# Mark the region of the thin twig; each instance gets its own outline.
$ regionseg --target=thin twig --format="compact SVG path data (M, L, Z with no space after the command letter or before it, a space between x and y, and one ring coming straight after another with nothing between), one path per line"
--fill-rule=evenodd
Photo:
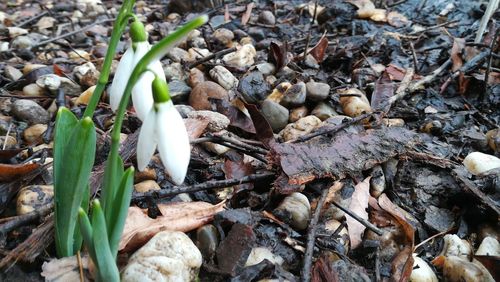
M484 31L485 31L490 18L498 7L500 0L490 0L487 7L485 12L481 20L479 29L478 30L474 42L478 43L481 41Z
M311 269L314 246L316 235L317 226L320 214L328 194L329 189L323 189L321 196L317 204L313 217L310 222L307 237L306 250L303 261L302 278L302 282L306 282L310 281Z
M409 35L414 35L424 33L434 29L438 28L452 24L457 23L460 21L458 20L454 20L446 22L443 23L428 27L422 30L417 31L409 33Z
M22 215L6 218L1 220L2 224L0 226L0 233L5 234L13 230L18 227L30 222L40 217L44 217L46 215L52 210L53 204L49 204L41 208L29 213Z
M383 235L383 231L368 221L360 217L356 214L351 211L350 210L343 207L334 201L331 201L331 203L344 212L363 225L367 228L374 232L378 235L381 236Z
M243 148L247 149L247 150L259 153L264 155L268 153L269 151L266 149L254 146L244 143L244 142L232 137L223 135L214 135L210 134L207 136L212 136L216 138L218 138L223 141L231 143Z
M314 5L314 9L313 18L312 18L308 33L305 46L304 53L302 60L305 61L307 57L309 45L310 43L310 39L312 31L312 27L314 24L315 19L316 17L318 4L318 0L316 0Z
M12 126L12 123L9 123L9 126L5 136L2 148L2 150L5 150L7 142L7 140L9 136Z
M115 21L115 18L110 19L106 19L101 21L95 22L92 23L78 30L64 34L44 41L39 42L39 43L34 45L32 48L36 48L47 44L64 38L77 34L81 32L84 32L91 28L95 25L103 24L104 23L111 22Z
M43 11L43 12L22 22L15 27L19 27L19 28L25 25L42 17L48 14L48 11Z
M433 239L437 237L439 237L446 234L450 232L454 229L456 229L456 227L454 227L448 230L443 231L439 233L435 234L424 240L414 247L414 251L418 249L420 247Z
M498 37L500 30L500 29L497 29L494 36L493 35L492 41L489 47L489 57L486 71L485 72L485 91L481 93L484 95L484 94L487 90L488 86L489 75L491 70L491 66L493 57L492 54L493 54L493 50L495 47L496 42L496 38Z
M84 282L85 280L84 281L83 271L83 267L81 258L81 254L79 250L78 250L76 255L79 268L79 272L80 282Z
M314 132L301 136L295 140L291 141L291 143L297 143L306 141L318 136L328 134L332 134L341 130L349 126L359 122L365 119L373 116L379 113L380 112L374 112L372 113L366 113L333 127L327 127L321 128L318 130Z
M231 142L226 141L216 136L206 136L208 137L203 137L195 139L190 142L192 144L196 144L206 142L210 142L225 146L235 150L240 151L257 159L265 163L267 163L267 161L264 156L260 155L260 153L256 152L255 152L254 148L250 149L245 148L235 144Z
M224 49L222 50L207 56L200 59L188 65L188 69L194 68L195 67L208 61L213 59L236 51L238 49L235 47L231 47L233 48Z
M405 75L397 90L395 91L395 95L391 97L388 99L389 109L390 109L395 102L401 99L411 92L408 90L413 77L414 73L415 72L413 68L407 68L406 71ZM419 88L414 88L417 89Z
M53 213L45 218L45 221L36 228L29 237L16 247L9 252L0 262L0 269L8 268L14 265L18 261L28 262L32 262L52 243L54 239L53 235L54 229L54 224Z
M413 42L410 41L410 47L412 52L412 56L414 64L414 67L415 73L418 73L418 70L419 68L417 55L415 50Z
M217 188L221 188L257 181L267 179L273 177L275 174L272 172L264 172L266 173L253 174L237 179L215 180L189 186L180 187L176 186L174 188L164 189L157 191L153 191L142 193L134 193L132 198L132 202L136 202L143 201L149 198L154 198L158 199L177 195L183 193L190 193L204 190L208 190Z

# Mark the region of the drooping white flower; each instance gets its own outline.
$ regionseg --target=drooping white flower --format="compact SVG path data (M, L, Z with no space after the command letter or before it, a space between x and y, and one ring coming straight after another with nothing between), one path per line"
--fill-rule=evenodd
M138 21L136 21L130 26L132 42L127 50L122 57L117 67L114 78L109 91L110 101L110 105L113 111L117 111L127 83L134 68L146 53L150 50L151 46L147 40L143 25ZM155 60L148 65L148 68L155 73L146 72L141 76L132 89L132 101L139 119L143 121L153 105L153 101L151 89L151 84L155 76L166 81L164 72L161 64L159 60Z
M140 131L137 147L137 164L140 171L144 170L149 163L156 149L159 151L161 160L166 170L174 183L178 185L182 184L186 175L190 159L190 147L188 134L182 118L170 99L166 82L157 78L153 80L153 86L149 87L153 89L154 105L146 116ZM155 89L157 84L161 84L164 89L164 94L158 95Z

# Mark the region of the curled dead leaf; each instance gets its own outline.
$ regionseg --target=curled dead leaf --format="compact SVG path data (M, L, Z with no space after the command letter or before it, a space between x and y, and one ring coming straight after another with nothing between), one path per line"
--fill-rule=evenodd
M369 182L371 177L368 177L359 183L355 186L355 190L352 195L352 199L349 208L352 212L364 219L368 220L368 212L365 210L368 208L368 204L370 196L369 190L370 182ZM352 249L356 248L361 244L362 240L362 236L366 228L365 226L350 216L346 215L346 222L348 227L348 231Z
M25 164L0 164L0 181L3 182L11 181L16 179L17 178L27 174L40 167L40 165L36 163L27 163Z
M225 202L224 201L216 205L204 202L194 202L163 204L159 204L158 207L162 215L154 219L150 218L147 214L147 210L136 207L130 207L128 213L124 229L119 246L119 251L126 252L134 250L141 246L156 234L161 231L169 230L170 231L178 231L187 232L195 229L211 221L216 213L223 210Z

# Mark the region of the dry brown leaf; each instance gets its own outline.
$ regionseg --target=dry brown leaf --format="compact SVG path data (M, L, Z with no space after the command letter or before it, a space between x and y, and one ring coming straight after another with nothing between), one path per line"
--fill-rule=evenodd
M315 46L311 49L309 53L313 56L318 63L320 63L324 61L326 51L328 47L329 42L327 38L326 37L326 33L325 33Z
M462 55L464 51L465 45L465 38L454 38L453 43L452 49L451 50L452 70L454 72L458 70L462 67L463 63Z
M41 276L45 278L45 281L80 281L80 276L78 259L75 255L70 257L64 257L59 259L55 258L47 262L43 262ZM88 268L89 264L89 257L83 256L81 259L81 264L84 271L84 281L90 281L89 276Z
M397 222L401 227L406 237L406 244L397 256L393 260L391 264L391 272L392 276L391 281L408 281L412 271L413 267L413 262L414 260L412 255L413 251L414 243L414 228L407 222L403 213L398 206L392 203L386 194L382 194L378 199L378 203L380 207L391 215Z
M344 186L344 182L343 182L339 180L333 183L333 185L328 188L329 190L324 203L322 210L322 212L328 210L331 205L331 203L334 199L337 192L341 190ZM318 202L319 198L318 198L311 203L311 210L315 210Z
M355 186L355 190L352 195L351 203L348 209L357 215L362 218L368 220L368 212L365 210L367 209L370 196L369 189L370 184L369 183L371 177L367 177L366 179L359 183ZM366 228L365 226L350 216L346 215L346 221L348 228L349 236L351 244L351 248L354 249L360 245L362 241L362 236Z
M27 163L25 164L0 164L0 181L3 182L11 181L28 173L40 167L40 165L36 163Z
M161 231L165 230L187 232L195 229L211 221L216 213L222 211L224 206L225 202L214 205L204 202L185 202L181 203L161 204L157 206L163 215L153 219L147 215L147 210L136 207L130 207L128 213L123 233L120 242L119 249L122 253L134 250L141 246L156 234Z
M197 138L203 134L209 122L208 120L189 118L188 119L184 119L184 121L189 138L191 141Z
M254 5L253 1L252 3L248 4L245 12L242 17L241 22L244 27L248 22L251 16L252 10L254 6Z

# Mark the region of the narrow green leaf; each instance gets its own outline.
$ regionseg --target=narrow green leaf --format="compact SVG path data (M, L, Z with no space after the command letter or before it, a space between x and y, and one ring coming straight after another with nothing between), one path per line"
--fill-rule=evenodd
M64 154L58 156L59 160L57 164L60 168L59 177L54 179L55 193L56 242L60 243L57 249L59 257L69 256L73 255L73 238L77 217L78 210L86 193L86 189L94 162L96 145L96 134L93 122L90 118L84 118L77 123L67 143L67 147L61 152Z
M98 200L93 200L92 218L93 236L94 248L98 266L99 270L99 280L108 282L120 281L118 269L114 258L111 252L109 244L104 215L100 204Z
M97 267L97 262L96 257L93 240L93 229L91 225L90 221L85 211L81 208L80 208L78 213L79 225L84 242L87 249L92 260L95 262L95 263Z
M113 257L117 258L116 257L118 251L118 247L123 230L126 218L128 214L128 209L130 205L133 187L134 168L130 166L125 172L121 180L121 182L111 209L110 220L107 225L112 227L108 228L109 243L110 247Z
M58 191L62 188L57 185L57 181L62 174L61 172L64 168L62 161L63 152L72 133L78 121L77 119L71 111L64 107L60 107L57 113L56 120L54 140L53 157L53 172L55 188L55 193L57 197ZM60 254L61 252L61 247L64 243L60 242L61 236L56 235L55 238L57 253ZM57 226L58 224L57 215L55 221ZM56 228L56 233L58 230Z
M53 151L54 163L54 168L53 170L54 178L56 178L60 175L60 171L63 167L60 162L61 158L63 154L63 150L68 142L75 127L78 122L78 120L75 116L71 111L64 107L60 107L57 113L56 120L54 140L54 147Z
M108 224L109 222L111 209L108 209L108 206L112 207L116 196L117 190L124 173L124 168L123 161L119 155L115 160L112 160L110 155L107 161L104 174L103 181L103 185L101 191L101 199L106 221ZM107 229L109 230L109 224Z
M80 229L80 225L76 224L75 228L75 232L73 236L74 240L73 248L73 252L75 253L81 249L83 240L82 235ZM90 196L90 187L88 184L86 190L87 192L83 197L80 207L82 209L86 212L88 211Z

